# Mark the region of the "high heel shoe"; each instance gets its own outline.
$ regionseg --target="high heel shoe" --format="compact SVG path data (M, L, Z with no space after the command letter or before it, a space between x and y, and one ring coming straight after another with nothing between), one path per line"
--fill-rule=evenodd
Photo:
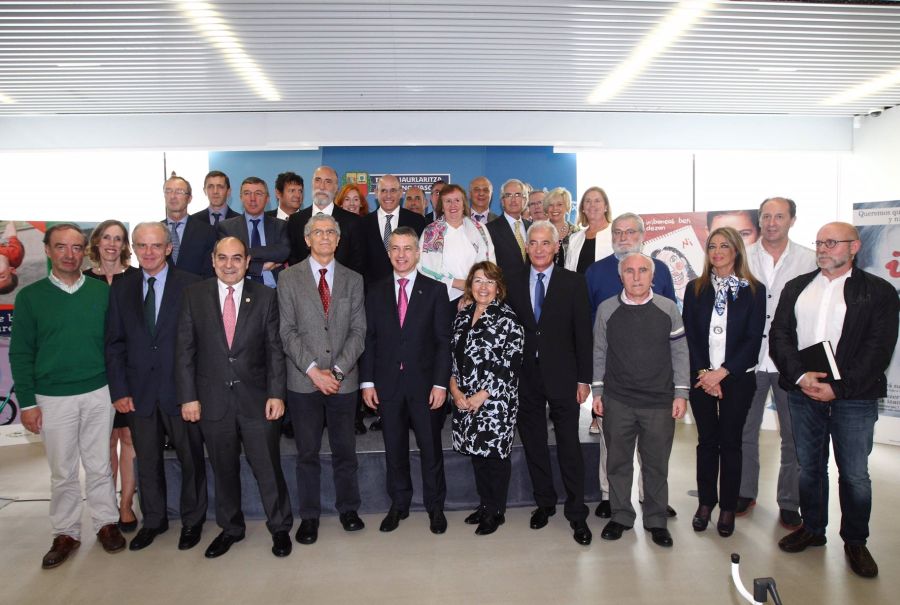
M697 532L701 532L706 530L711 517L712 507L704 505L700 505L695 513L692 522L693 529Z
M735 527L735 511L727 511L721 510L717 524L717 531L721 537L728 537L733 534Z

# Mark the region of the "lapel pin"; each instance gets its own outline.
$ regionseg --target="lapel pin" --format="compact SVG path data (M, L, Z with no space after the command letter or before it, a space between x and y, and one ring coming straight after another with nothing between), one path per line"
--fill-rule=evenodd
M248 296L246 299L245 297L245 302L248 303L252 302L251 301L251 300Z

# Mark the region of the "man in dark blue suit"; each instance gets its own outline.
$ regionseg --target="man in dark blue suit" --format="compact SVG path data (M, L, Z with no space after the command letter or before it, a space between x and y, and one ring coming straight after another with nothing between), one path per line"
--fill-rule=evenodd
M400 207L403 191L399 181L394 175L386 174L379 179L376 189L376 195L379 206L377 210L363 217L363 235L365 242L365 284L367 288L389 275L392 269L387 250L388 237L397 227L404 226L412 228L419 237L427 224L423 216Z
M182 420L174 389L174 356L178 313L184 288L200 279L196 276L169 266L165 260L172 246L167 229L160 222L140 223L133 233L133 245L142 269L116 281L110 293L106 332L106 362L111 398L118 412L128 414L138 465L138 477L143 526L129 545L132 551L143 549L168 528L166 486L162 444L167 433L181 463L181 508L182 529L178 547L182 550L190 549L199 541L206 516L207 500L204 449L199 426Z
M172 175L164 184L166 217L162 222L169 229L172 248L168 258L169 264L182 270L203 277L213 276L211 257L211 252L216 240L216 232L206 219L187 215L187 207L193 197L190 183L184 178Z
M419 258L418 236L411 227L399 227L390 235L388 253L393 270L393 276L371 286L366 298L367 333L365 350L360 362L360 386L364 402L371 408L380 410L387 463L387 489L393 504L380 527L381 531L393 531L408 514L413 492L409 459L409 428L413 429L420 452L424 505L429 514L431 532L438 534L446 532L447 522L443 512L446 491L440 430L450 371L451 320L446 286L416 271Z
M250 176L241 183L240 195L244 210L244 214L225 221L218 225L218 234L220 238L231 236L240 239L249 249L250 263L247 277L271 288L276 286L278 276L288 258L290 247L286 229L286 222L271 216L265 215L264 211L269 199L267 183L258 177Z
M209 206L191 215L209 223L213 227L217 226L219 222L239 215L227 204L230 193L230 180L224 172L213 170L208 173L204 179L204 192L209 202Z

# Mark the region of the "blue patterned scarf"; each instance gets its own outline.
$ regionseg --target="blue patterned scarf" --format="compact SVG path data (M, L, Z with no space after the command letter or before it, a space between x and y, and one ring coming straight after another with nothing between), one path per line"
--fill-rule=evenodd
M714 307L716 313L720 316L724 314L726 306L727 291L731 292L732 301L736 300L740 288L749 287L749 282L745 279L739 279L733 274L726 277L720 277L712 272L711 276L716 292Z

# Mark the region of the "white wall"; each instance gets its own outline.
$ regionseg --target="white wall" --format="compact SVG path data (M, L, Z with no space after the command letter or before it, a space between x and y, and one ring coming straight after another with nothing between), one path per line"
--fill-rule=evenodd
M900 109L895 108L885 111L880 117L865 117L860 119L860 128L853 130L853 152L845 164L841 186L842 205L851 210L854 203L900 199ZM851 219L848 212L847 219Z

